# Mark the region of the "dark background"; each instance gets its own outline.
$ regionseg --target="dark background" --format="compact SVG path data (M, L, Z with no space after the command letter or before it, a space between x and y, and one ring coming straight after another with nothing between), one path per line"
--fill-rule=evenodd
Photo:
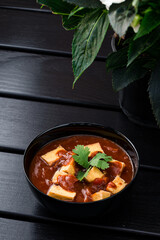
M71 62L71 45L73 33L64 30L61 25L61 17L52 15L48 9L42 8L33 0L0 0L0 124L1 128L0 143L0 239L28 239L52 239L56 240L67 239L124 239L153 239L160 238L160 163L159 159L160 135L159 129L145 128L132 123L124 116L119 107L117 94L112 90L111 75L106 73L105 58L111 51L110 43L112 35L112 30L108 33L97 58L92 65L83 75L76 85L74 91L72 88L73 76ZM94 219L79 225L59 219L51 214L33 197L23 174L23 153L30 141L41 132L57 125L70 122L92 122L109 126L123 133L135 144L140 156L140 169L131 194L124 207L113 213L100 219Z

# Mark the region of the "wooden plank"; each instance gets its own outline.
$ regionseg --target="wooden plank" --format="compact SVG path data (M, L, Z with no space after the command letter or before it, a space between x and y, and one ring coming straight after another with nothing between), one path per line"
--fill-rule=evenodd
M33 8L38 9L40 5L36 3L36 0L26 0L28 1L24 0L19 0L21 1L17 0L1 0L0 2L0 6L5 6L18 7Z
M155 232L159 233L160 223L160 210L159 206L160 196L160 191L159 172L154 171L150 170L140 170L139 174L135 183L133 186L132 191L129 197L125 199L126 203L124 207L121 206L121 209L118 209L118 215L115 209L115 216L113 213L109 218L105 216L100 219L88 220L87 222L91 224L96 224L100 226L105 226L118 227L128 229L135 229L143 231ZM58 219L54 214L52 214L37 201L32 194L30 189L24 176L22 166L22 162L23 156L15 154L4 153L0 152L0 192L4 194L0 194L0 211L6 212L14 214L23 214L29 216L36 217L44 217L48 219Z
M0 40L0 44L7 44L19 46L32 47L49 49L56 50L67 51L71 51L72 32L65 31L61 25L61 20L60 16L56 16L51 14L45 13L38 13L26 11L20 11L5 9L0 9L0 21L1 23L0 28L1 36Z
M122 113L118 112L78 107L56 104L43 103L28 101L4 98L0 98L0 107L1 111L0 116L0 125L4 127L1 129L0 142L0 146L16 148L21 149L25 149L31 140L37 135L41 132L57 125L58 125L70 122L87 122L96 123L111 127L125 134L135 145L140 155L140 159L142 164L146 164L156 166L160 166L160 161L158 160L159 152L159 147L160 129L148 129L137 125L130 122Z
M75 86L74 91L72 88L72 84L74 79L73 75L71 59L62 57L50 56L35 54L11 51L4 51L0 50L0 93L17 94L22 95L35 96L43 98L59 99L59 98L67 100L76 101L83 103L85 102L87 103L107 105L113 105L118 106L117 94L113 91L111 81L111 76L106 74L106 70L105 63L100 62L96 61L84 74L79 80Z
M8 45L25 47L30 48L38 48L47 50L71 52L71 45L72 41L73 31L67 31L63 29L61 22L61 17L51 14L52 13L39 12L21 11L9 9L0 9L0 33L1 31L0 45ZM111 45L110 43L112 34L110 31L107 35L105 40L99 53L99 55L106 56L111 50Z
M146 240L150 240L155 239L152 235L148 236L144 234L137 235L132 233L129 234L121 233L114 231L109 231L101 229L93 228L85 228L84 226L82 231L82 226L79 227L77 226L70 228L70 226L66 224L48 224L42 223L26 222L8 219L2 219L1 217L0 221L0 225L1 237L2 240L22 240L20 239L26 240L30 239L35 240L51 240L49 239L56 240L72 239L76 238L78 240L85 239L89 239L96 240L98 236L100 240L106 239L106 234L108 238L115 240L121 240L121 239L125 240L130 239L134 240L138 240L142 239L142 236L144 236Z
M23 166L22 162L23 160L23 156L21 155L4 153L0 153L0 157L1 155L2 159L0 162L0 167L1 165L0 172L0 187L3 194L0 195L1 196L0 211L10 211L16 213L21 213L33 215L35 215L37 211L38 215L43 215L43 211L45 214L45 209L40 205L38 203L34 197L31 193L24 176L23 170Z

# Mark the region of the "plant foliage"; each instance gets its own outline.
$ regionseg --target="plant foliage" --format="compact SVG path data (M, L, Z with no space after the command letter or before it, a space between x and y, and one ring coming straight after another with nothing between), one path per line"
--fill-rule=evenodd
M68 30L75 30L72 45L72 64L74 75L74 84L88 67L91 65L98 53L106 35L109 25L110 25L118 37L119 41L116 42L118 47L116 51L108 55L106 62L107 71L112 71L113 87L117 91L127 86L131 83L145 76L146 74L151 76L148 85L149 96L153 111L158 124L160 127L160 86L160 68L159 64L160 50L160 0L122 0L117 4L113 1L108 1L111 5L103 4L107 1L101 0L37 0L41 5L45 5L51 9L52 13L61 15L64 28Z
M97 11L97 9L93 11L85 15L85 16L79 25L75 32L72 44L72 62L73 70L75 78L74 84L85 70L85 69L89 67L94 60L100 48L106 34L109 24L107 13L106 11L102 11L98 9Z
M92 8L102 8L103 6L101 2L96 0L86 0L88 1L84 0L63 0L66 2L74 4L77 6L81 7Z
M132 22L134 18L136 13L136 9L134 8L132 4L132 0L128 0L120 4L112 4L109 10L109 20L111 25L117 34L121 37L125 34L128 28Z

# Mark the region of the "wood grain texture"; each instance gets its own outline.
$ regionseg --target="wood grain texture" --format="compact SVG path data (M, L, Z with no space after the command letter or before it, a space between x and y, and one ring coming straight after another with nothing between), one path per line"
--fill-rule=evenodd
M118 227L141 230L160 233L159 231L160 225L160 210L159 206L160 196L160 191L159 172L155 172L148 170L140 170L138 176L134 185L133 184L131 195L124 200L127 202L125 206L121 206L121 209L115 211L116 215L112 214L112 217L109 218L106 216L100 219L88 220L87 222L92 224L96 224L104 226L109 226ZM30 190L24 175L22 161L24 156L15 154L4 153L0 152L0 192L4 194L0 194L0 211L4 211L12 213L23 214L34 216L45 217L49 219L58 218L52 214L37 201L32 194Z
M3 44L7 45L20 46L29 48L39 48L49 50L58 51L56 50L71 52L71 45L72 41L73 31L66 31L62 26L61 16L55 15L51 14L53 13L22 11L15 10L9 9L0 9L0 33L1 31L0 45ZM107 35L100 51L98 55L107 56L110 51L111 53L111 45L110 43L112 35L112 31L109 31Z
M0 0L0 30L1 34L0 41L0 96L5 96L0 98L0 123L1 127L0 144L0 149L7 152L0 152L0 215L4 217L0 219L0 240L26 240L30 239L34 240L49 239L57 240L72 239L90 239L95 240L100 239L126 240L130 239L134 240L147 239L153 240L153 237L140 234L126 233L129 229L151 232L160 233L160 185L158 169L144 167L140 170L130 195L125 200L127 204L120 207L109 219L107 215L100 219L89 220L88 222L103 227L119 227L126 232L111 231L94 228L77 227L72 225L56 223L58 216L54 216L35 199L30 190L23 172L23 155L8 153L10 151L21 153L35 136L51 127L68 122L92 122L111 127L124 133L135 145L139 153L141 163L160 167L159 154L159 148L160 130L143 128L132 123L120 112L59 104L55 104L52 100L60 99L74 102L105 105L118 106L117 95L113 92L111 84L111 76L106 76L105 62L95 61L78 82L75 89L71 89L73 78L71 63L71 45L73 32L68 32L63 29L61 23L61 17L53 15L44 9L40 11L40 5L34 0ZM113 32L109 31L98 55L103 58L111 52L110 41ZM3 50L3 49L19 48L19 52ZM48 218L47 224L41 223ZM57 52L65 57L58 57ZM44 103L48 98L51 103ZM14 219L25 220L25 221L12 220ZM36 101L31 101L34 97ZM42 102L38 102L40 98Z
M74 228L70 227L69 225L61 224L46 224L30 222L26 222L14 220L6 219L0 219L1 240L22 240L20 239L27 240L29 239L34 240L54 240L75 239L79 240L84 239L89 239L96 240L98 236L100 240L106 240L106 236L111 239L114 240L121 240L119 239L128 240L126 239L139 240L143 237L135 234L123 234L122 232L120 235L118 231L118 233L113 231L99 230L91 228L74 227ZM156 238L144 236L145 240L152 240Z
M0 98L0 106L1 110L0 117L0 125L4 127L1 129L0 142L0 146L11 147L21 149L25 149L31 140L37 135L41 132L58 125L71 122L89 122L96 123L111 127L124 133L135 145L139 153L141 163L156 166L160 166L160 163L157 157L159 153L159 143L160 133L159 129L148 129L137 125L130 122L123 113L104 110L92 109L79 107L67 106L59 104L40 103L38 102L20 100L3 98Z
M0 44L9 44L28 47L34 47L38 48L38 47L42 48L55 50L56 49L60 50L71 51L72 32L65 31L61 25L61 20L60 16L56 16L51 14L46 13L42 13L28 12L5 9L0 9L0 23L1 21L0 29L1 33Z
M4 6L19 7L32 8L34 9L39 8L40 5L36 3L36 0L26 0L28 1L24 0L19 0L21 1L17 0L1 0L0 2L0 6Z
M111 81L111 77L106 71L105 63L95 61L91 67L87 70L77 83L74 90L72 88L73 79L74 79L73 75L71 59L69 58L50 56L10 51L4 51L0 50L0 92L7 93L11 93L25 95L36 96L44 98L59 98L66 99L74 101L85 102L99 104L114 105L118 106L117 94L113 91Z

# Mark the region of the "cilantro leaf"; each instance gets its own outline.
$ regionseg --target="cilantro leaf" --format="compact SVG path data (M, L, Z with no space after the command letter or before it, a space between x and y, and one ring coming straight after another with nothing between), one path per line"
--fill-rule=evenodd
M112 160L112 157L111 156L107 156L105 153L97 153L92 159L89 163L91 166L94 166L103 170L107 169L108 167L109 169L109 164L108 162Z
M77 179L80 181L81 181L87 176L89 172L92 167L93 166L94 166L100 169L104 170L110 167L108 162L112 160L112 157L110 156L108 156L104 153L98 153L89 161L88 162L88 157L90 152L88 147L84 147L84 145L78 145L74 148L76 149L71 150L77 155L73 155L74 160L80 165L87 170L83 171L79 171L77 175Z
M84 177L85 178L87 176L91 168L90 166L87 170L88 171L82 172L84 171L79 171L77 175L77 179L80 181L82 181Z
M88 147L84 147L84 145L78 145L74 148L76 149L71 150L77 155L73 155L74 160L80 165L85 168L88 168L89 166L88 157L90 152Z

